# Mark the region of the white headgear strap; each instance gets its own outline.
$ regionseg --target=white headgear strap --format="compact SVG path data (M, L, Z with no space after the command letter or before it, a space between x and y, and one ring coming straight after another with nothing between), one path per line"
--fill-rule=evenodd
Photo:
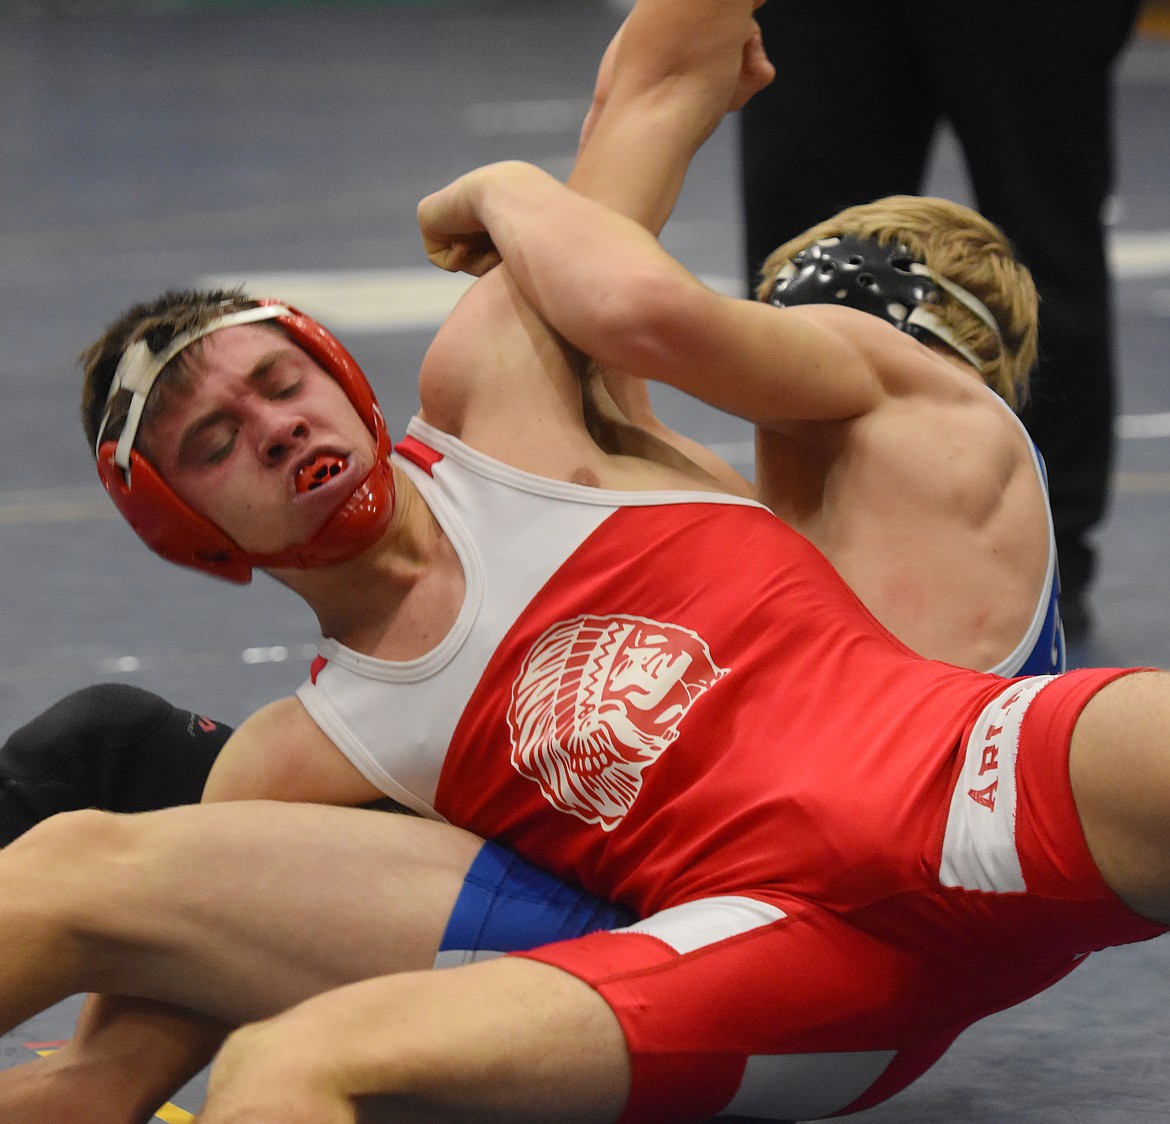
M289 309L280 305L262 305L229 312L200 327L176 335L162 351L153 354L145 340L139 339L128 346L120 359L107 395L105 409L97 436L95 455L100 448L110 415L111 404L119 391L126 390L132 395L126 418L115 452L114 461L126 473L130 468L130 456L148 397L163 369L183 350L200 339L223 328L273 319L291 314Z
M970 292L919 262L911 262L908 267L909 272L927 277L972 312L991 329L1002 347L1003 343L999 326L987 306ZM974 351L962 344L948 326L935 313L920 305L913 309L905 319L906 323L919 326L943 341L979 371L984 372L988 365L976 355Z

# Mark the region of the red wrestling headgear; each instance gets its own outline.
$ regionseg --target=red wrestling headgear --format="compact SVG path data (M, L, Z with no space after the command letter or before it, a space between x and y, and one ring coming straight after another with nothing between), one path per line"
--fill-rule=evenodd
M233 309L201 328L177 335L160 353L152 353L144 340L131 343L122 355L108 393L106 411L99 429L96 453L98 471L105 488L134 530L156 553L169 560L242 585L251 581L253 567L309 569L348 561L374 544L390 521L394 503L394 482L389 460L391 443L381 410L360 367L341 343L319 323L289 306L265 299L253 307ZM133 447L146 401L162 369L185 348L221 328L273 319L293 340L339 383L376 442L374 466L342 504L309 540L272 553L246 552L216 525L193 509L173 491L152 465ZM133 397L120 439L102 440L111 404L120 389L129 391Z

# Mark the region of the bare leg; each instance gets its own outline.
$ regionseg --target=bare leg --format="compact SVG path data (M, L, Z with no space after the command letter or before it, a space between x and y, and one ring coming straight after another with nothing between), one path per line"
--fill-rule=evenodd
M508 958L440 972L405 974L360 982L317 997L269 1021L244 1028L231 1036L213 1067L208 1102L200 1124L243 1124L269 1120L289 1124L350 1124L354 1121L532 1122L572 1124L616 1119L625 1101L629 1083L628 1053L618 1023L606 1003L588 985L554 967L523 959Z
M207 1064L231 1028L219 1022L150 1001L98 996L84 1008L72 1041L49 1056L0 1072L0 1113L7 1124L43 1124L48 1120L84 1119L89 1124L129 1124L148 1121L163 1102Z
M1087 843L1100 871L1114 892L1139 914L1161 923L1170 923L1170 673L1135 674L1109 684L1087 704L1075 727L1070 750L1070 776Z
M102 991L176 1004L232 1026L269 1015L320 991L375 974L430 967L448 915L480 841L464 831L420 820L352 809L267 803L226 803L126 817L87 812L63 815L33 829L0 855L0 930L4 935L4 955L0 959L0 1023L7 1029L69 994ZM205 1018L183 1048L175 1037L165 1041L163 1065L183 1074L212 1048L221 1028ZM131 1027L124 1040L99 1021L92 1026L108 1057L119 1057L149 1032ZM0 1118L18 1120L15 1108L3 1099L10 1090L0 1081ZM148 1019L155 1031L173 1016L156 1006ZM55 1072L76 1076L83 1071L63 1057ZM158 1087L145 1080L146 1097L157 1096Z

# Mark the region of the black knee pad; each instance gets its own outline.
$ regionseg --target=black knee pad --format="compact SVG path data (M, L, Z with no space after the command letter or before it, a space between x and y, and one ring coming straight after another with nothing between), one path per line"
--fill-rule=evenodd
M92 807L121 812L141 811L198 801L212 764L232 728L177 707L149 691L125 684L99 684L71 694L13 733L0 749L0 844L6 844L36 822L60 811Z

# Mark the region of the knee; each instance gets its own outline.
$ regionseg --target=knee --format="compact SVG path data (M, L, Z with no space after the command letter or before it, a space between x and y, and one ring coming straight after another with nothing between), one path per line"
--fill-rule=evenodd
M92 809L81 809L54 814L33 826L5 850L5 861L20 859L35 863L47 880L60 872L77 872L82 878L98 864L106 865L133 847L134 832L131 817Z
M33 920L46 956L61 957L61 963L79 963L84 951L95 949L110 929L110 917L117 918L122 913L117 904L119 895L133 890L133 881L124 875L124 855L133 845L127 817L90 810L60 813L34 826L3 851L3 889L5 904L15 916Z
M53 776L67 783L83 784L86 780L90 761L97 760L113 748L142 737L169 714L170 704L150 692L125 684L103 683L81 689L58 701L13 733L0 749L0 766L7 775L33 780Z
M132 685L104 683L84 688L59 701L14 733L0 749L0 783L3 787L3 803L0 807L0 841L7 842L36 821L59 811L94 806L127 813L198 801L212 763L232 729L176 707L157 695Z
M59 996L91 991L123 993L126 963L150 950L148 939L158 921L159 901L143 891L142 873L149 850L137 820L146 818L87 810L60 813L36 825L4 850L2 887L6 914L18 941L35 948L35 956L49 982Z

